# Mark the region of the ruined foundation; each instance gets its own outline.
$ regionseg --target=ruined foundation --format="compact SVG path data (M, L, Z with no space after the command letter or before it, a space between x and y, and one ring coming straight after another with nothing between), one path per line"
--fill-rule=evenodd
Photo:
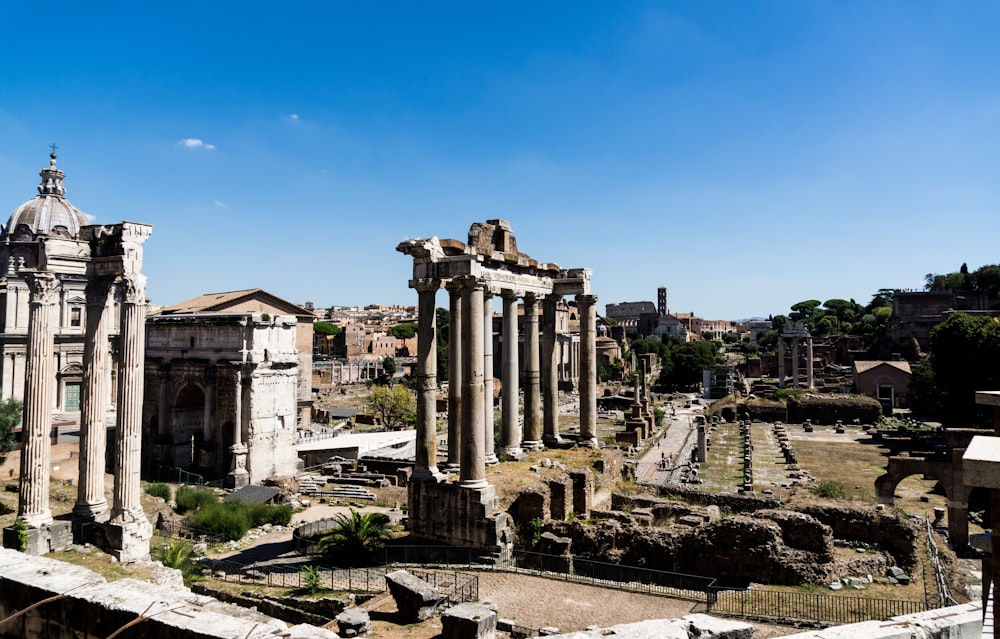
M413 536L454 545L464 545L482 548L495 547L503 554L509 553L514 542L510 516L501 510L493 486L489 485L479 488L468 488L452 483L411 482L408 489L409 495L408 527Z

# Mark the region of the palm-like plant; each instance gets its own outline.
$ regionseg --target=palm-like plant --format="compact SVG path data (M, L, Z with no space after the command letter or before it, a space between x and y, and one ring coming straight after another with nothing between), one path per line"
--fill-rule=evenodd
M381 513L360 513L352 508L349 514L336 514L337 527L321 537L319 542L321 550L327 557L349 563L370 561L383 546L389 532L389 518Z
M194 548L188 542L181 540L175 540L164 544L154 551L154 556L158 560L166 567L180 570L182 574L185 578L189 577L193 567L191 560L194 553Z

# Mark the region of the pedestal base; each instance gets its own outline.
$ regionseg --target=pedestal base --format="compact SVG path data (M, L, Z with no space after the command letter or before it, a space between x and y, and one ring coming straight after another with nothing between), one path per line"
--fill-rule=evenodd
M3 528L3 547L18 550L27 554L39 556L54 551L64 550L72 545L73 541L71 522L59 520L37 527L29 527L23 530L23 537L15 527L11 526Z
M525 450L530 450L534 451L536 450L540 450L544 448L542 441L538 440L534 440L532 441L522 441L521 447Z
M502 511L492 485L474 488L460 486L454 483L434 483L413 481L408 486L408 526L412 536L454 545L470 546L480 548L495 548L505 555L510 553L514 539L511 519L508 514Z
M242 470L242 472L238 471L233 471L228 474L225 479L225 488L237 489L249 485L249 474L246 470Z
M131 521L113 520L103 524L104 533L107 545L105 551L117 558L121 563L129 563L137 561L145 561L150 559L149 544L152 534L152 525L144 515Z

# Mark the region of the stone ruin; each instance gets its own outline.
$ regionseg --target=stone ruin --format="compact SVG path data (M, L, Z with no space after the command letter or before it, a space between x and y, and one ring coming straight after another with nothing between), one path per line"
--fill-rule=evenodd
M28 528L23 533L12 527L4 530L4 546L39 555L72 544L74 532L102 546L122 562L148 559L152 527L140 504L141 431L146 304L146 278L141 272L143 243L151 235L152 226L130 222L82 227L78 239L42 238L38 267L25 275L31 291L29 311L27 365L17 520ZM87 278L83 385L81 391L81 425L78 494L72 520L55 520L49 508L50 432L52 422L53 332L49 322L59 295L59 283L52 270ZM108 408L112 364L116 370L116 422L114 452L114 497L110 509L105 496L104 481L107 442L104 418ZM119 299L118 329L120 335L116 361L112 362L107 338L114 313L109 297L114 293Z
M413 277L409 285L418 291L417 426L415 465L409 487L409 528L414 536L455 544L508 549L514 540L509 517L501 511L493 486L486 481L486 464L498 461L493 445L493 403L485 389L493 385L492 297L499 294L503 300L502 345L503 392L501 446L506 455L517 457L523 448L537 449L563 442L558 423L558 378L556 306L565 295L574 295L580 312L580 431L578 444L596 447L596 297L590 293L590 269L562 269L553 263L542 263L519 251L508 221L497 219L471 225L467 243L451 239L410 239L398 245L396 250L413 257ZM449 420L447 466L438 469L436 445L436 292L443 287L449 292ZM519 420L518 299L524 303L524 424L522 433ZM444 470L459 471L458 483L448 482ZM542 310L540 336L538 307Z

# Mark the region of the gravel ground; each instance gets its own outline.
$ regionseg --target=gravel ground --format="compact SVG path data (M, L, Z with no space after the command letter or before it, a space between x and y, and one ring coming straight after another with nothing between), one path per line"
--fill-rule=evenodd
M553 626L564 632L580 630L592 625L607 626L644 620L678 618L698 611L694 602L603 588L511 573L478 572L480 600L490 601L496 605L499 617L513 620L519 625L534 628ZM794 634L802 630L780 626L751 622L757 629L753 639L764 639Z

